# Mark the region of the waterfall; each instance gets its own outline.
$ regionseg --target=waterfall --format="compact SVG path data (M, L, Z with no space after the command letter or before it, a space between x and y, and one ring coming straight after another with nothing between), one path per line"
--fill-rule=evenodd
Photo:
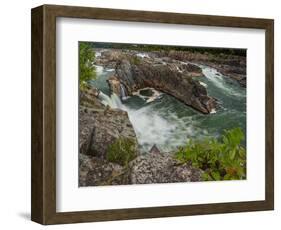
M120 85L121 99L124 100L126 100L128 98L127 95L126 90L123 84L120 84Z
M124 110L126 110L123 108L125 108L121 101L119 96L114 93L113 93L110 98L111 100L112 109L113 108L118 108Z
M105 94L101 91L99 93L99 98L103 104L107 106L107 105L111 107L111 100L109 96Z
M103 104L107 106L107 105L111 107L111 108L115 108L124 109L124 106L121 101L119 97L114 93L109 97L109 96L105 94L101 91L100 90L99 97L100 99Z

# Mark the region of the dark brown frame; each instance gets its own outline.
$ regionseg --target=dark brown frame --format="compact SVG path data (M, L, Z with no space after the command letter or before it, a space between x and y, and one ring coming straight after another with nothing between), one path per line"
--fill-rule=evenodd
M32 165L31 208L31 220L43 224L56 224L82 222L148 218L208 214L266 210L274 210L274 72L274 20L266 19L231 17L187 14L155 12L136 11L96 8L49 5L44 5L32 9L32 128L32 154L31 161ZM113 210L68 212L56 213L56 21L56 17L65 17L95 19L161 23L167 23L197 25L264 29L266 33L266 55L265 59L266 69L265 75L266 79L266 160L265 164L266 170L266 178L265 189L266 199L262 201L257 201L226 203L191 205L156 207L123 209Z

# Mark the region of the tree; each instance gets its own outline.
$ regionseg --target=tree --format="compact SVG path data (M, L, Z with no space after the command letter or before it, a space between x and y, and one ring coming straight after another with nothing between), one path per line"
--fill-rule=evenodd
M94 65L93 64L93 63L95 59L95 53L91 46L90 47L90 43L84 42L80 42L79 45L79 83L80 89L83 89L86 84L88 81L96 78L96 70Z

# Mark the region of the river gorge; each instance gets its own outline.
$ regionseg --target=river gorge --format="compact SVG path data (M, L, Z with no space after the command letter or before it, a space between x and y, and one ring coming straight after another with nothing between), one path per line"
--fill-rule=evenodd
M185 146L190 140L204 140L210 138L220 138L228 130L239 127L246 135L246 58L238 56L221 54L215 57L205 53L170 51L172 52L154 51L124 50L105 48L96 48L95 53L95 61L91 64L95 67L96 78L88 81L86 89L80 91L80 111L79 115L80 133L80 161L79 186L135 184L200 181L204 172L204 168L194 168L192 162L181 163L175 158L175 154L181 146ZM113 158L108 157L110 151L114 153L124 143L118 142L126 139L131 140L127 146L127 153L133 148L133 154L125 165L120 160L120 156ZM241 144L246 149L246 137Z

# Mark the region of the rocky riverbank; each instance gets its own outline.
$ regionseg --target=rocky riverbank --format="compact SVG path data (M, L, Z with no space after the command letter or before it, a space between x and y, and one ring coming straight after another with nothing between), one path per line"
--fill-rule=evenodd
M138 150L138 142L132 125L128 117L127 112L119 109L113 109L100 103L99 96L99 91L93 87L87 87L80 95L80 102L79 119L80 129L79 134L80 142L79 165L79 186L115 185L122 184L136 184L159 183L179 182L200 181L202 172L194 168L187 164L182 164L176 160L173 153L161 153L155 145L149 152L140 154ZM131 140L130 150L134 153L124 166L118 158L109 158L110 151L110 147L120 139L125 140ZM121 151L117 147L116 151Z

